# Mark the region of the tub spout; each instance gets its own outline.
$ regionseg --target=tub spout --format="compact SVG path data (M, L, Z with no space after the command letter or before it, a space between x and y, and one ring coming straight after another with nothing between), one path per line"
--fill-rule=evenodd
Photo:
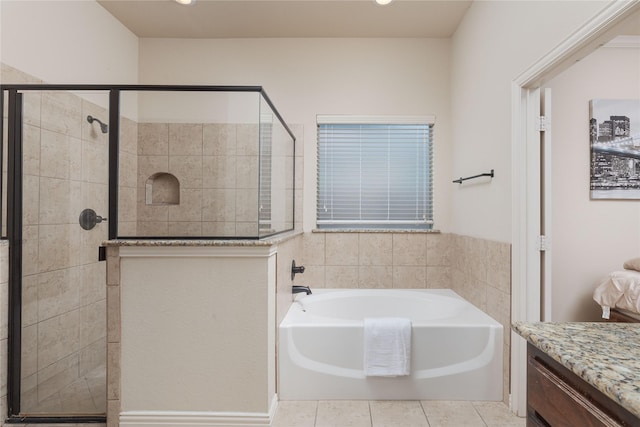
M308 286L294 285L292 287L292 294L294 294L304 292L308 295L312 293L311 289Z

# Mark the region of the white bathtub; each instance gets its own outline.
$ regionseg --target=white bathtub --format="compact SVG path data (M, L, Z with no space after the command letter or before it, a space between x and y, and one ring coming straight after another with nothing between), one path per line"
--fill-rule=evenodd
M317 289L310 295L299 294L280 325L278 364L279 381L278 392L280 400L320 400L343 399L387 400L502 400L503 370L502 361L503 329L501 324L450 290L383 290ZM411 375L398 377L366 377L363 370L363 321L365 317L409 317L412 322Z

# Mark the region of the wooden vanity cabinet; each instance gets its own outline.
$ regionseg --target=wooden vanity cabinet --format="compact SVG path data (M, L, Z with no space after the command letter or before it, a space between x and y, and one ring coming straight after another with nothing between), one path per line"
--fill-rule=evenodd
M543 352L529 342L528 347L527 380L527 426L554 427L597 427L640 426L640 420L628 411Z

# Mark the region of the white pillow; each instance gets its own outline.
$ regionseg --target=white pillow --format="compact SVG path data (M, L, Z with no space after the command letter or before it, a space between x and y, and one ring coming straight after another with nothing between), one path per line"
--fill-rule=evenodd
M636 258L634 258L627 261L623 264L623 268L626 269L631 270L640 271L640 257Z

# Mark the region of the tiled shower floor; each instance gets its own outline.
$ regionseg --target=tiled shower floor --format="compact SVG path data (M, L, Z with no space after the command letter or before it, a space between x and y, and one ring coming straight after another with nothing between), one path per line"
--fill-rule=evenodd
M509 412L507 406L500 402L433 401L285 401L281 401L279 405L272 427L522 427L526 426L526 418L520 418Z

